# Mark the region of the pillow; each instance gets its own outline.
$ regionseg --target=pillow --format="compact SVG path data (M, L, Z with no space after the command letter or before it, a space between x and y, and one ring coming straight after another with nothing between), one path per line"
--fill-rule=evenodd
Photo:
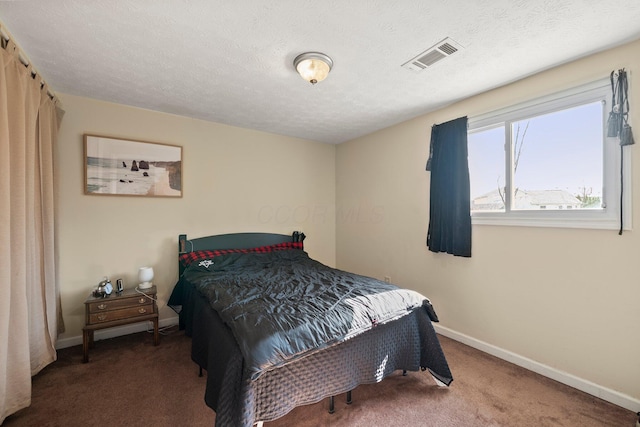
M303 247L303 243L304 242L301 241L297 242L286 242L280 243L264 247L270 249L269 252L272 251L284 250L297 249L304 249ZM259 249L261 248L256 248Z
M206 250L199 250L179 255L179 260L182 266L186 268L188 266L192 263L199 260L215 258L215 257L232 253L267 253L277 251L296 249L303 249L303 242L285 242L277 244L245 249L228 249Z

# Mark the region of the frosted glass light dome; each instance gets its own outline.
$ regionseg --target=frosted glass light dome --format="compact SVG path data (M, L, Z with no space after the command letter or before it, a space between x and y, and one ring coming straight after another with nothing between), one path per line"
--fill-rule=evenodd
M328 75L333 65L332 59L326 55L318 52L308 52L298 55L294 60L294 65L298 73L306 80L313 84L315 84L325 79Z

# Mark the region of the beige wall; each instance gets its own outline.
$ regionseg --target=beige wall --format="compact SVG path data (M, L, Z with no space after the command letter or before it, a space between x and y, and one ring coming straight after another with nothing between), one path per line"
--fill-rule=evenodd
M59 275L66 332L60 339L80 336L84 320L83 302L104 275L124 279L126 288L135 286L138 267L152 265L156 273L161 321L177 315L165 305L177 278L177 237L181 232L193 237L223 233L253 231L289 234L295 230L303 230L308 236L304 246L311 256L329 265L335 265L335 146L243 129L68 95L59 94L66 112L61 126L56 157L56 173L58 178L57 219ZM183 147L183 195L182 199L83 195L83 133L89 133L179 145Z
M336 154L337 262L339 268L377 277L390 276L392 282L421 291L432 299L444 327L613 391L637 401L640 397L640 237L637 229L640 224L640 153L638 144L630 149L633 163L633 219L636 229L619 236L616 231L484 226L473 226L473 257L468 259L429 252L425 246L429 207L429 175L425 170L431 125L466 115L473 116L608 76L611 70L625 67L631 74L631 124L640 129L640 93L637 75L640 70L640 41L553 69L373 134L339 145Z

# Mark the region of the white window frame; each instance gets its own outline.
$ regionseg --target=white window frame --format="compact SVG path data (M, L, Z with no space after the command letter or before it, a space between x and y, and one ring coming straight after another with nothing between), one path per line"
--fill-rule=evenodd
M611 109L611 87L609 77L590 83L499 110L469 118L468 127L469 134L505 125L505 150L512 150L509 143L510 123L516 121L569 108L587 103L599 101L603 102L603 194L604 210L554 210L518 211L511 210L506 206L505 212L472 212L472 225L494 225L571 228L620 229L620 174L621 168L619 139L606 137L606 120ZM625 230L631 230L632 184L631 155L628 145L624 149L623 208L623 225ZM506 173L506 185L510 188L510 173ZM505 152L506 159L511 158L510 153Z

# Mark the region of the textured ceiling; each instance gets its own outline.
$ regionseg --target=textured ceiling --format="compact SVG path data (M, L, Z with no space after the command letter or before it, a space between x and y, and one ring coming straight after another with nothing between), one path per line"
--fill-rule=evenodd
M97 1L75 0L33 0L25 1L0 1L0 20L54 91L328 143L340 143L425 113L464 98L577 58L640 38L640 0L564 0L268 0L119 0ZM322 51L334 59L334 68L326 80L313 86L298 76L292 65L294 57L305 51ZM400 66L446 37L450 37L465 48L419 74Z

